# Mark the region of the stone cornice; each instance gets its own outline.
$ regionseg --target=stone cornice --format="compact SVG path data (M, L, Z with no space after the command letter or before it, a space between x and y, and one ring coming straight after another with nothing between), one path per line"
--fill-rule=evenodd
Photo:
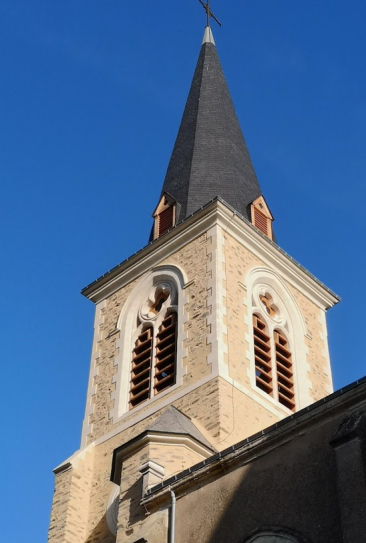
M113 454L112 469L111 480L116 484L121 484L119 482L123 460L135 453L139 450L152 443L161 445L183 446L198 454L204 458L209 458L212 454L213 451L187 434L165 433L149 431L146 432L117 448Z
M97 280L83 290L82 294L95 303L102 301L131 281L152 269L175 252L204 233L214 225L219 225L238 242L249 249L269 267L275 270L286 280L322 308L327 309L339 302L341 299L286 253L277 245L259 232L258 230L223 201L219 199L215 199L204 207L181 223Z
M95 303L103 300L133 280L150 270L191 241L206 232L215 221L216 213L216 202L212 202L210 205L203 208L169 231L159 238L150 243L145 247L82 290L82 294Z
M284 251L280 247L258 231L258 230L236 213L229 213L226 205L222 202L218 202L218 224L239 243L247 248L267 265L271 269L275 271L283 279L287 281L293 286L308 297L319 306L324 309L329 309L335 305L340 301L339 297Z

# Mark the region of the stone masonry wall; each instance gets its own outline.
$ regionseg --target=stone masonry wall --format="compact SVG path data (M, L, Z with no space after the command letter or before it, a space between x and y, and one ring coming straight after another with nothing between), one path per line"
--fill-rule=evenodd
M287 414L275 406L250 386L250 363L247 354L252 347L248 342L251 317L244 281L249 270L255 266L265 266L262 262L223 231L223 250L222 299L224 330L223 343L226 347L224 360L229 375L224 378L212 374L212 379L199 386L200 380L209 379L212 369L207 359L212 350L209 341L211 329L207 322L211 312L210 301L214 296L209 285L213 243L209 236L202 235L159 264L175 265L184 268L189 286L185 289L185 330L187 334L184 345L186 355L182 362L185 369L182 386L144 406L128 413L119 421L110 420L110 412L113 407L111 395L115 388L113 378L117 370L115 363L117 354L116 342L120 335L116 325L122 308L138 281L133 281L107 299L97 333L99 338L96 376L93 383L92 412L88 423L93 428L87 443L98 443L93 449L93 455L85 456L72 469L56 475L56 488L52 512L49 543L116 543L116 538L108 529L106 518L107 504L114 485L110 481L112 456L115 449L144 432L163 412L167 405L173 405L192 420L216 449L222 450L272 424ZM330 381L324 325L319 308L292 286L288 285L300 308L307 327L305 341L308 351L309 376L312 386L311 393L314 401L328 394ZM132 457L123 467L123 484L126 488L121 488L118 543L135 541L150 527L151 519L139 506L141 479L138 469L146 459L143 454L153 454L155 462L162 463L163 451L151 451ZM167 462L167 478L173 469L179 471L198 461L194 454L182 454L178 453ZM166 532L166 511L160 511L157 517L157 528L151 528L157 543L164 543L163 536ZM117 434L120 424L125 426L124 430ZM176 392L185 390L187 394L179 396ZM109 438L102 440L110 432Z
M92 484L94 457L93 451L88 451L81 454L77 462L76 462L64 471L56 474L55 487L48 538L48 543L80 543L85 541L86 536L88 529L88 516L90 500L90 493Z
M253 347L248 344L247 338L249 333L248 324L248 309L246 297L246 292L242 286L249 270L255 266L265 265L260 261L250 252L226 233L224 237L225 272L226 278L225 284L226 292L227 318L226 316L227 336L223 338L228 346L228 353L227 358L230 377L242 385L250 388L250 382L248 374L249 362L246 356L246 351Z
M140 503L142 495L142 479L139 470L140 466L149 459L150 454L149 447L145 448L125 460L123 466L123 476L121 484L117 534L116 543L132 543L142 538L145 534L144 525L149 524L149 516L148 512ZM167 510L154 516L152 527L149 525L148 536L148 541L159 543L166 543L167 537L167 529L168 523Z
M210 240L205 234L198 238L159 264L167 264L180 266L185 272L188 278L188 282L194 281L188 288L186 293L188 300L183 312L189 317L185 325L187 336L184 345L187 355L183 362L185 373L183 380L183 388L211 374L211 367L207 362L207 356L210 351L210 345L206 342L209 331L207 320L211 308L207 307L207 261L210 257ZM139 280L135 280L108 298L106 302L106 306L102 311L103 316L99 332L102 338L99 344L99 358L97 362L97 374L94 382L96 393L92 398L93 412L89 419L89 423L92 427L92 432L88 437L88 443L92 442L105 434L113 428L114 424L109 415L113 405L111 394L115 389L113 377L117 371L115 364L115 359L117 355L116 342L119 338L119 333L116 329L116 325L123 306ZM160 399L156 398L156 408L159 409ZM123 420L124 424L128 418L128 414ZM130 415L133 420L135 411ZM164 402L168 399L165 394Z
M245 279L250 269L256 266L267 267L264 263L234 239L227 232L224 237L226 303L227 307L227 315L225 323L227 327L227 335L224 340L228 347L227 361L229 368L229 376L244 387L253 390L250 384L250 361L246 355L253 347L249 343L249 327L252 323L250 301L247 297ZM301 292L291 285L285 282L289 290L294 296L306 325L307 333L304 340L307 350L308 378L311 384L309 394L315 402L332 392L331 377L329 367L327 340L322 319L322 310Z
M68 470L55 476L55 486L53 498L50 523L48 535L48 543L65 543L68 541L68 537L67 530L68 532L67 521L68 509L70 502L70 491L72 479L72 471Z
M220 415L220 438L213 441L214 447L221 451L245 439L270 426L278 421L280 417L234 387L227 380L219 379L219 395L220 401L219 405Z
M321 310L303 296L297 290L290 286L289 287L299 306L307 327L307 334L305 341L308 351L308 362L311 368L311 372L309 374L309 378L312 384L310 392L314 402L333 392L332 381L328 360L329 355L327 345L327 340L321 315Z
M145 419L95 447L94 452L95 456L93 482L90 493L89 517L86 543L114 543L115 539L109 531L106 521L106 511L110 494L114 487L110 480L113 450L133 439L145 431L164 411L164 409L154 413ZM205 436L209 441L213 442L215 438L209 436L219 436L220 425L219 400L219 386L218 379L214 379L204 385L192 391L172 404L183 413L191 418L196 425L204 430ZM186 469L200 460L194 453L187 452L183 454L182 450L176 454L177 458L168 458L169 452L167 447L165 461L163 455L159 456L158 451L144 451L147 456L149 452L153 455L153 460L163 465L166 464L166 479L170 474L180 470L182 465ZM129 468L128 476L139 480L138 487L142 486L138 470L142 463L150 458L142 455L138 457L134 465ZM126 469L127 464L123 463L123 479L125 482L127 475ZM120 513L120 523L125 523L122 513ZM137 524L145 523L147 519L141 518ZM77 543L84 543L83 538Z

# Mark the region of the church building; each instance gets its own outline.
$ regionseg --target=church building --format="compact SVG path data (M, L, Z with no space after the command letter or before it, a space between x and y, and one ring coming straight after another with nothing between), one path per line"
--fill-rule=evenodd
M94 338L80 449L55 469L55 487L48 543L360 543L366 541L366 513L365 438L366 381L360 381L334 394L328 349L326 314L340 299L278 246L270 204L260 186L234 108L209 24L205 32L189 94L158 202L151 202L153 222L148 245L81 291L95 306Z

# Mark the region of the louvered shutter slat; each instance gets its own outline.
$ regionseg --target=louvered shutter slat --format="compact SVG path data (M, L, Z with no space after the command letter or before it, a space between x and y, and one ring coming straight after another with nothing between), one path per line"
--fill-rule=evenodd
M261 213L258 209L254 207L254 224L261 232L267 236L268 236L268 220L266 216Z
M136 406L150 398L151 378L152 352L152 328L148 328L137 338L133 352L130 386L130 409Z
M289 409L293 411L295 410L294 392L292 359L287 339L285 337L281 332L275 331L276 366L278 387L278 401L284 405Z
M174 210L174 208L175 207L171 206L166 209L160 213L159 218L159 224L158 235L160 236L168 230L173 226Z
M176 313L172 313L164 319L160 327L157 335L155 369L154 384L155 393L157 394L169 387L174 385L176 381L176 361L177 339L177 317Z
M256 386L268 394L272 396L273 392L272 375L270 339L266 332L265 333L266 328L265 324L258 315L253 315L254 348L255 366L256 382Z

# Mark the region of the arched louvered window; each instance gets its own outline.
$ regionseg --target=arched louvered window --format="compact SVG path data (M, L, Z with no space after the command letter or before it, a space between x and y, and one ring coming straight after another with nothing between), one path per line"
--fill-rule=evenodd
M174 312L166 316L159 328L156 341L156 356L155 363L154 386L155 394L159 393L165 389L175 384L176 378L176 353L177 347L176 343L177 333L177 314Z
M151 371L152 363L153 341L153 328L150 326L139 335L135 343L133 351L131 375L130 388L130 399L129 403L131 408L136 406L150 398L151 384Z
M137 332L138 336L134 343L132 354L129 407L131 409L150 399L176 384L177 380L177 340L178 336L177 293L173 284L165 282L156 283L140 307L138 318L139 326Z
M184 285L189 281L184 271L171 264L164 264L153 269L141 278L127 298L117 322L117 329L121 332L116 340L116 349L117 353L114 364L117 371L114 376L115 389L112 393L113 404L110 412L111 420L116 421L129 411L137 412L145 407L159 403L167 396L182 387L185 368L183 361L186 355L185 332L182 320L185 313L184 307L188 302L188 289L184 291Z
M276 323L281 320L281 313L279 307L275 304L271 295L267 293L258 293L258 302L265 315L260 312L253 314L253 331L255 374L255 383L257 387L283 405L291 411L295 411L295 400L293 367L291 350L285 333L279 330Z
M295 407L294 396L293 368L292 365L291 354L288 342L285 336L280 331L276 330L274 332L274 338L276 362L277 383L278 393L278 401L293 411Z
M273 393L272 365L271 356L270 338L266 330L266 324L259 315L253 315L254 352L255 358L255 363L256 385L265 392L271 396Z

